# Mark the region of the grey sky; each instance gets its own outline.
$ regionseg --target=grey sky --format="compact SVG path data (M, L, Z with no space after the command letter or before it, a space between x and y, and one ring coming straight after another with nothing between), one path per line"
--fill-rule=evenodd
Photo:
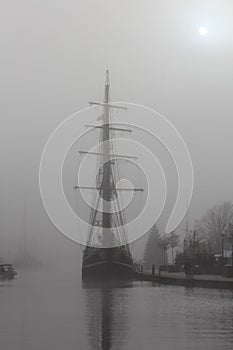
M2 122L0 142L1 166L0 186L1 190L1 234L4 247L22 231L22 205L26 192L28 197L30 212L30 230L43 249L48 239L46 230L52 231L50 224L41 207L38 186L38 166L43 147L52 130L70 114L86 106L89 100L101 100L103 95L103 82L105 69L109 67L112 86L112 94L114 101L122 100L147 105L157 110L168 118L180 132L185 140L191 154L195 175L195 185L190 214L191 222L214 204L226 200L233 200L232 185L233 170L232 155L233 140L232 135L233 39L233 1L187 1L175 0L147 1L131 0L67 1L63 0L19 1L15 0L1 3L0 26L1 54L1 116ZM202 38L198 33L199 25L206 25L209 31L208 36ZM51 233L55 245L61 245L62 239ZM1 251L0 256L7 253Z

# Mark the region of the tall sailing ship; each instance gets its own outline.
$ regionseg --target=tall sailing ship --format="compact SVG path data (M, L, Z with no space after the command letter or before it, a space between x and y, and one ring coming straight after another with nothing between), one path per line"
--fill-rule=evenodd
M123 132L127 132L131 130L115 127L110 121L110 109L120 109L125 110L127 108L111 104L109 96L110 89L109 74L108 69L106 72L104 98L103 103L90 102L90 105L100 106L103 110L100 118L102 121L101 125L89 126L100 131L100 147L99 152L78 151L82 154L89 153L98 157L100 166L99 170L96 177L96 186L92 187L74 186L75 189L95 190L97 198L95 198L95 208L91 209L90 218L90 229L86 246L83 252L82 271L82 277L84 280L91 279L107 279L112 280L117 279L132 279L134 272L134 265L129 245L127 242L124 224L124 214L120 207L120 200L119 195L120 191L143 191L143 189L137 188L120 188L116 187L117 177L117 163L120 158L133 158L126 155L119 155L114 153L113 140L114 142L114 133L118 131ZM96 240L101 244L95 244ZM113 204L115 209L112 209Z

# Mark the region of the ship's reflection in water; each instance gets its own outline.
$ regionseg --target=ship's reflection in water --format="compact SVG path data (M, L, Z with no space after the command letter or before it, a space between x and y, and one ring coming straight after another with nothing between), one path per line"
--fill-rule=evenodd
M128 298L129 294L124 292L125 288L133 287L131 283L121 283L123 284L109 285L100 284L98 285L83 284L85 291L87 314L87 322L90 345L91 349L95 349L108 350L114 348L114 344L117 344L117 349L121 349L124 344L125 339L127 339L128 326L128 311L127 306L129 303Z
M87 336L90 349L101 350L118 349L136 350L141 348L164 350L170 349L189 350L203 349L207 350L232 349L233 343L233 308L232 301L233 295L231 291L226 291L177 287L161 286L138 282L131 285L114 287L104 286L83 286L85 298Z
M67 268L67 270L57 269L19 272L19 276L16 280L0 282L0 330L1 344L0 349L7 350L110 350L167 350L171 349L184 350L233 350L233 292L225 290L204 289L200 288L186 289L182 287L157 285L147 282L134 282L130 285L102 286L83 286L78 275Z

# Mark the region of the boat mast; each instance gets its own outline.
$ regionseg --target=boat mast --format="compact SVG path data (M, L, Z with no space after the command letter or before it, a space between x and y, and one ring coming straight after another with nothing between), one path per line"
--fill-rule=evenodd
M106 74L105 84L104 107L103 106L104 111L103 116L104 120L102 136L103 148L103 178L101 186L102 187L103 209L103 218L102 222L103 232L103 243L108 246L112 243L111 241L112 237L110 232L106 232L111 226L111 212L110 214L111 200L112 193L111 189L111 171L110 148L110 139L109 116L109 88L110 90L109 73L107 69Z
M102 145L100 152L91 152L83 150L79 151L80 154L90 154L99 157L100 155L102 167L98 174L98 178L96 182L96 186L83 186L77 185L72 188L75 189L98 190L98 197L97 206L91 213L90 219L91 221L91 227L87 241L87 246L91 246L92 242L95 237L93 234L93 229L95 226L102 227L102 245L105 247L109 247L114 246L113 242L114 236L112 229L117 226L114 223L113 215L111 213L111 201L115 195L118 200L118 191L143 191L143 188L116 188L113 173L112 164L114 164L114 158L120 158L137 159L137 157L128 155L117 154L113 154L111 144L111 132L114 131L127 132L131 133L133 130L116 127L110 124L110 108L127 111L126 107L110 104L109 92L110 88L109 73L106 69L104 100L102 103L96 102L89 102L91 106L99 106L103 107L102 120L102 125L85 125L88 127L100 129L101 131L100 141ZM117 237L121 243L126 247L127 242L124 233ZM101 211L98 210L100 196L103 201L102 207L101 220L97 217ZM120 226L123 226L123 221L122 212L120 211L114 215L118 215ZM111 258L110 253L109 256Z

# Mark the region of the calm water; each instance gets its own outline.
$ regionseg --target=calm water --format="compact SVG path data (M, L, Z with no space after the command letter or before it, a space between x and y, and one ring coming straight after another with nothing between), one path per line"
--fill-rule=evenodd
M83 288L79 277L74 273L58 270L30 272L21 272L17 280L9 282L0 282L0 348L6 350L47 350L118 349L136 350L147 349L168 350L172 349L183 350L233 349L233 292L228 291L201 289L186 289L182 287L152 285L151 283L136 283L132 286L121 288Z

